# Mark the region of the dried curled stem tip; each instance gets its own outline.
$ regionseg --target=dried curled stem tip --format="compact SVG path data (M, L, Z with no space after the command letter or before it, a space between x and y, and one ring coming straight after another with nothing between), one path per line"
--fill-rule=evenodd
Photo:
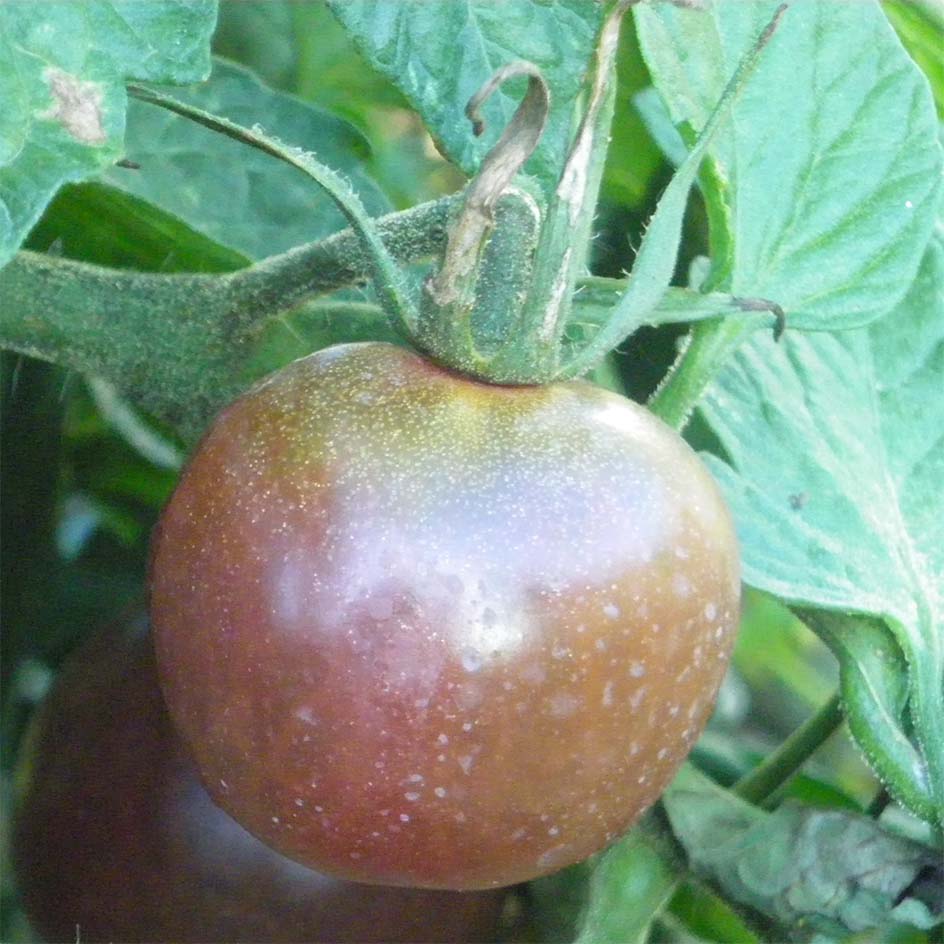
M769 312L774 318L774 324L773 337L775 341L779 341L785 331L787 324L786 314L783 309L778 303L762 298L754 298L736 297L732 300L740 310L754 312Z
M539 68L527 60L515 60L503 66L494 73L468 101L465 110L465 114L473 126L473 133L479 137L485 129L485 122L480 112L481 107L502 84L510 79L527 75L529 79L529 87L521 106L523 106L538 93L543 97L543 108L545 120L549 102L549 89Z
M532 63L522 60L509 63L497 70L468 102L465 111L477 136L486 128L479 109L506 80L522 76L528 77L528 87L523 98L499 139L486 155L468 188L460 212L450 227L447 246L441 269L428 283L427 288L432 298L442 307L454 304L458 298L471 299L480 256L493 225L493 209L538 144L546 125L550 104L549 88L539 69Z
M518 60L507 64L496 71L468 102L465 111L472 125L474 135L481 136L486 126L480 109L494 92L509 79L524 76L528 78L528 87L522 100L500 138L484 159L470 194L473 203L481 207L489 207L493 205L537 146L546 125L550 106L550 92L547 84L538 67L528 61Z

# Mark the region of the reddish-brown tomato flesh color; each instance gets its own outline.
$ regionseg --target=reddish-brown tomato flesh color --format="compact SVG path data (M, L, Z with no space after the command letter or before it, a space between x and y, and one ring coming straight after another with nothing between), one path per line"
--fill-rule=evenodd
M32 730L28 762L29 785L17 815L14 846L17 881L32 922L48 941L201 942L462 942L494 940L502 893L456 893L359 885L314 872L283 857L253 837L211 802L172 727L161 699L149 636L143 619L113 626L87 640L68 664Z
M689 446L650 413L625 399L583 382L524 388L497 387L464 379L390 344L337 346L290 364L223 411L188 465L155 535L150 598L161 674L171 713L196 757L210 794L252 832L293 858L336 875L367 881L449 888L480 888L522 881L580 860L618 836L661 793L706 722L729 656L739 609L739 564L733 525L717 487Z

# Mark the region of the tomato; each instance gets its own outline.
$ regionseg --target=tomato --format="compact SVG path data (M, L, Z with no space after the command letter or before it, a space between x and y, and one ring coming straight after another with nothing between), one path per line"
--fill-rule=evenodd
M739 560L730 515L712 478L682 439L640 406L583 382L514 389L468 380L390 344L337 345L289 365L231 404L217 419L188 465L159 525L152 548L151 608L162 680L170 709L216 801L261 839L309 866L355 880L447 888L478 888L520 882L582 859L620 834L661 792L698 737L726 667L739 610Z
M211 802L168 719L159 690L149 635L142 620L135 626L117 626L91 637L64 670L32 731L30 783L16 820L14 849L18 883L31 920L49 941L241 942L493 941L502 895L498 893L455 893L356 885L313 872L285 858L258 841Z

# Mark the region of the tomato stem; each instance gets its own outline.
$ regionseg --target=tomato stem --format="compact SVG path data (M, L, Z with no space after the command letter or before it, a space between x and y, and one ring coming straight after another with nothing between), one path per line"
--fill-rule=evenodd
M844 719L840 695L837 691L812 715L756 767L737 782L732 789L735 794L750 802L758 804L770 796L796 773L815 751L819 749L840 726Z
M494 227L494 212L502 195L538 143L546 125L550 104L548 85L537 67L526 61L515 61L499 69L467 104L466 113L478 136L485 128L479 108L507 80L522 76L528 77L528 90L496 145L490 150L466 191L461 210L450 226L447 249L440 269L428 282L426 290L438 308L449 310L459 305L461 315L468 317L474 304L475 288L487 237Z
M693 328L680 355L648 403L649 408L669 425L678 430L685 427L698 401L717 372L727 359L757 326L734 318L700 323Z
M418 309L407 279L382 241L374 223L356 194L342 177L301 149L286 145L266 135L258 128L248 129L228 120L143 86L128 84L128 92L140 100L176 113L209 129L260 150L302 171L326 191L347 219L363 245L376 290L390 316L407 335L414 332L419 319Z

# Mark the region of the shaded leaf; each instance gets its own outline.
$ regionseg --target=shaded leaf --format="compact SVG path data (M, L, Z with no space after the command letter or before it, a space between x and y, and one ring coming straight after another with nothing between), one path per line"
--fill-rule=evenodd
M142 271L169 272L225 272L244 267L250 261L246 256L225 247L193 229L177 217L137 197L99 182L88 181L63 187L49 205L26 243L26 248L42 251L54 250L64 256L112 268L132 268Z
M295 23L300 20L309 21L313 3L285 2L281 0L220 0L217 28L213 38L213 50L226 58L247 66L269 86L291 92L298 92L297 83L301 67L302 37L296 34ZM330 48L334 44L318 35L318 45ZM312 24L315 30L320 24Z
M0 266L15 252L57 189L64 183L89 178L122 156L126 105L125 78L178 84L202 80L209 71L209 41L215 22L216 0L89 0L83 3L5 3L0 6L0 181Z
M663 165L658 146L650 135L638 110L632 105L638 92L648 86L649 78L635 35L635 26L632 17L626 16L622 24L617 69L616 105L601 192L603 199L636 208L649 198L651 184Z
M522 87L512 84L497 91L483 109L487 127L481 138L475 138L463 110L467 102L501 65L523 58L539 66L550 87L552 107L546 132L525 169L538 178L547 192L555 186L574 126L577 100L602 20L602 4L576 0L507 0L499 4L485 0L458 0L448 3L427 3L420 0L331 0L329 5L369 62L396 85L421 116L443 152L470 176L507 125L519 101Z
M677 891L670 904L670 910L689 931L697 935L699 940L718 941L727 944L760 944L760 938L749 928L738 914L722 898L700 883L688 879Z
M944 315L944 239L933 240L911 292L897 309L867 329L833 334L798 335L789 331L778 346L762 335L751 339L722 371L703 403L703 411L731 463L707 457L734 510L742 545L745 581L803 607L873 615L886 620L908 665L911 720L920 746L924 775L896 788L902 798L926 797L914 810L926 817L944 817L944 517L941 484L944 479ZM888 681L873 692L864 675L849 709L883 711ZM899 753L901 729L894 740L882 737L889 757ZM862 745L874 757L876 743ZM858 727L872 723L861 714Z
M580 918L577 944L628 944L644 940L651 923L668 902L678 883L682 868L676 848L654 827L652 817L642 821L624 838L601 854L595 862L589 881L587 905Z
M710 215L715 269L710 287L771 299L783 305L794 327L822 329L865 325L894 306L904 295L913 278L932 228L941 179L941 152L936 139L936 115L927 82L905 52L877 4L812 0L790 5L750 85L736 104L701 179ZM740 57L777 5L774 1L732 3L716 0L697 9L643 3L635 7L640 43L655 84L689 144L703 124Z
M330 198L309 179L293 168L161 108L135 101L128 111L127 155L141 166L139 170L112 168L105 178L110 185L132 193L173 214L218 243L256 259L272 255L343 229L346 223ZM370 148L362 134L346 121L284 93L267 90L247 69L216 59L210 80L198 86L175 91L175 97L245 126L262 125L266 132L316 155L320 161L345 175L373 215L388 211L390 205L364 170L363 162Z
M530 883L529 891L538 908L537 916L542 939L549 941L574 940L580 944L631 944L644 941L652 921L668 902L680 879L682 867L679 851L672 841L667 827L656 812L650 812L623 838L605 851L563 871Z
M674 832L685 849L693 870L723 890L732 900L772 920L784 934L796 940L843 940L847 934L904 922L922 928L933 927L944 915L940 898L924 881L934 875L944 881L944 871L939 854L929 847L891 834L866 816L845 811L817 809L789 801L772 813L763 812L719 787L690 767L684 768L663 799Z
M296 359L333 344L367 341L383 341L401 345L406 342L393 329L388 318L379 306L340 299L328 298L314 301L278 315L266 323L254 341L252 355L245 368L246 381L256 379Z

